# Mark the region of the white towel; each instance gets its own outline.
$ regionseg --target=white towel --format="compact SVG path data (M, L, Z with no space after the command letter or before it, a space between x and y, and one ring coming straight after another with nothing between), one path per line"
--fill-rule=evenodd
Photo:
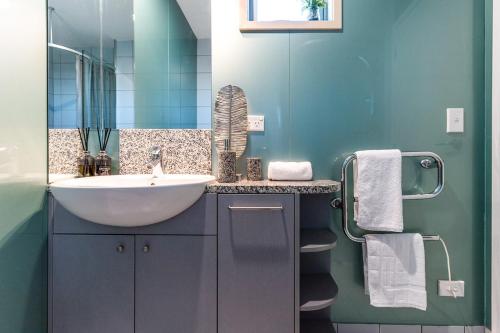
M271 180L280 180L303 181L312 180L313 175L312 170L312 166L310 162L270 162L268 166L268 178Z
M424 242L421 234L379 234L365 236L366 242L363 246L363 254L365 274L365 290L370 297L370 304L375 307L414 308L425 311L427 307Z
M362 151L356 152L357 160L355 168L355 184L354 195L358 201L355 204L355 217L358 227L367 230L378 231L403 232L402 192L401 175L401 152L398 150L373 150L371 151Z

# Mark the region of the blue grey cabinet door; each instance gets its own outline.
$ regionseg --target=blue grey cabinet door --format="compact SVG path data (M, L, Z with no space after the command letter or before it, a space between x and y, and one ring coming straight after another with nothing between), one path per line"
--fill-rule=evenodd
M216 299L217 277L216 236L169 236L136 236L136 333L217 333L217 303Z
M294 333L294 195L239 195L219 195L218 206L218 319L218 333Z
M52 288L53 292L53 333L134 333L134 237L117 235L53 235L53 244Z

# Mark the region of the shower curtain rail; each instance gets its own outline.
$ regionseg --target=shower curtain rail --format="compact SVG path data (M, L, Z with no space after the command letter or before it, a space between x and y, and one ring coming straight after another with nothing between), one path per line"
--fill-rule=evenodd
M65 46L49 42L48 45L49 47L58 49L66 51L72 53L76 55L84 58L90 61L96 61L92 57L84 53ZM113 70L115 70L115 67L109 64L105 63L102 64L107 67L108 67Z
M441 193L444 188L444 160L438 155L431 152L402 152L402 157L426 157L420 161L421 168L430 169L435 165L437 167L438 177L438 184L432 193L409 195L403 195L403 200L415 200L430 199L435 197ZM343 230L346 236L351 240L358 243L365 243L365 239L362 237L357 237L352 234L349 229L349 210L347 204L347 169L356 159L356 155L351 153L345 160L342 167L341 186L341 198L337 198L331 201L331 207L342 210L342 220ZM439 235L423 235L423 241L438 241L441 239ZM433 159L434 163L429 159L429 157Z
M54 48L60 49L74 54L85 58L92 61L93 59L89 56L85 54L84 53L73 49L65 46L53 43L48 43L48 46Z

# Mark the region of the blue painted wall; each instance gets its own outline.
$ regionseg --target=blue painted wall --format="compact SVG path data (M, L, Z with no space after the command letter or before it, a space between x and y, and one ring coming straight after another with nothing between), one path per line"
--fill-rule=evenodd
M306 159L312 161L316 178L339 179L341 164L347 154L362 149L399 148L406 151L429 150L440 154L446 161L446 189L440 197L431 201L405 202L404 209L406 230L440 235L448 242L454 279L466 280L466 297L458 300L437 297L437 280L447 278L445 258L439 243L427 243L427 284L429 306L427 312L412 310L378 309L370 307L362 286L361 247L344 238L339 227L340 215L332 213L332 226L340 236L338 247L332 253L332 271L340 287L339 299L332 310L331 319L339 322L480 325L484 320L484 232L484 23L484 2L475 0L344 0L344 28L341 32L311 33L239 33L239 2L232 0L212 0L213 44L213 81L214 95L223 85L232 84L242 87L247 94L250 114L261 114L266 116L266 133L250 134L246 156L262 156L265 162L278 159L293 160ZM405 192L427 191L433 188L434 175L417 167L416 161L405 161ZM452 135L446 133L446 107L465 107L465 133Z

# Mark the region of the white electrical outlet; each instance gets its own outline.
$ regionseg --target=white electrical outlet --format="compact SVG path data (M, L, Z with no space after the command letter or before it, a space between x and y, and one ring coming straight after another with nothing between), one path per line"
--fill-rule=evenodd
M440 296L451 297L464 297L464 293L465 285L464 281L455 281L443 280L439 280L438 283L438 295Z
M248 131L255 131L260 132L264 131L264 116L248 115Z

